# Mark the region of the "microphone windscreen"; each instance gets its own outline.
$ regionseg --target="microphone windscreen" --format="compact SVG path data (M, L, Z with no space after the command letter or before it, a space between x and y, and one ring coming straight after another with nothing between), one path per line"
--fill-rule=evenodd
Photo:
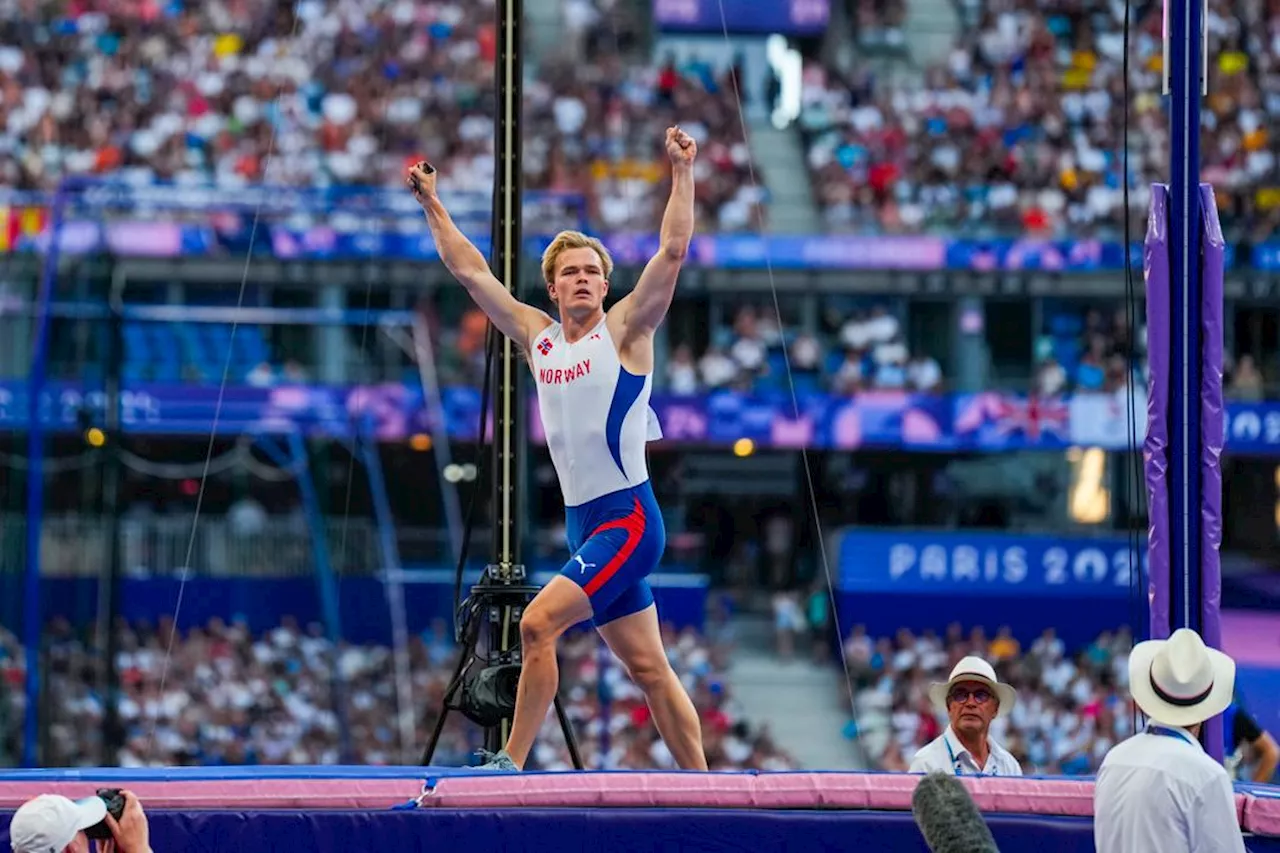
M926 776L918 784L912 796L912 811L914 819L932 853L999 853L990 830L965 787L956 777L936 771Z

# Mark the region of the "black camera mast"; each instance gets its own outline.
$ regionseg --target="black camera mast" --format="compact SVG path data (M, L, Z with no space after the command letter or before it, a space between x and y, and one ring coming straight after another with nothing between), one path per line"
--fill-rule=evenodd
M525 606L540 589L530 583L522 558L526 513L525 462L527 435L525 369L515 343L491 329L485 385L482 397L479 441L483 445L490 379L496 381L492 459L493 491L492 560L458 612L460 656L435 727L423 753L422 764L429 766L449 712L456 709L485 730L485 749L497 753L510 735L520 664L520 620ZM497 0L495 147L495 170L491 235L491 266L496 277L518 298L522 239L521 117L523 61L521 48L523 0ZM575 769L584 769L572 727L558 695L553 703ZM467 531L458 568L460 574L466 563ZM479 648L482 633L486 641L484 652Z

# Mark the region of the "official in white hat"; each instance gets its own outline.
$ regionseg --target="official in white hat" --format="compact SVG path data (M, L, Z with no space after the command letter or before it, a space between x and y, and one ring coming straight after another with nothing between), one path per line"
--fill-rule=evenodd
M1204 722L1222 713L1232 702L1235 672L1233 659L1207 646L1195 631L1180 628L1167 639L1138 643L1129 657L1130 688L1134 701L1150 720L1144 730L1112 748L1103 760L1095 785L1094 805L1096 853L1246 853L1236 813L1232 783L1225 769L1205 752L1198 739Z
M107 813L105 801L96 796L74 801L59 795L41 795L23 804L14 814L9 827L10 842L13 853L87 853L90 845L85 830L103 821Z
M928 773L938 771L955 775L1022 776L1020 763L1006 750L988 736L992 719L1008 715L1017 701L1016 691L1008 685L999 682L992 665L980 657L968 656L958 661L946 682L931 684L928 694L935 707L948 715L949 725L940 736L917 752L908 768L910 773Z

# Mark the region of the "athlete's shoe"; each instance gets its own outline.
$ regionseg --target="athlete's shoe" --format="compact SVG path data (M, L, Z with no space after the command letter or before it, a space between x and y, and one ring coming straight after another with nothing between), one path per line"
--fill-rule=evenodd
M481 758L485 759L485 763L471 769L491 771L519 772L520 768L513 761L505 750L501 750L495 754L482 749L477 751Z

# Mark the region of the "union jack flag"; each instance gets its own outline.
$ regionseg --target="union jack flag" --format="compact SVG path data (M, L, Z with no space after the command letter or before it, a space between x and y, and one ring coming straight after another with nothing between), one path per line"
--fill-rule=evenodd
M549 338L544 337L538 342L537 347L540 353L545 356L552 350L552 344Z
M1033 396L1025 400L1000 395L991 410L992 423L1003 436L1020 430L1028 440L1034 441L1040 438L1042 431L1065 439L1069 433L1070 419L1068 406L1058 397L1041 398Z

